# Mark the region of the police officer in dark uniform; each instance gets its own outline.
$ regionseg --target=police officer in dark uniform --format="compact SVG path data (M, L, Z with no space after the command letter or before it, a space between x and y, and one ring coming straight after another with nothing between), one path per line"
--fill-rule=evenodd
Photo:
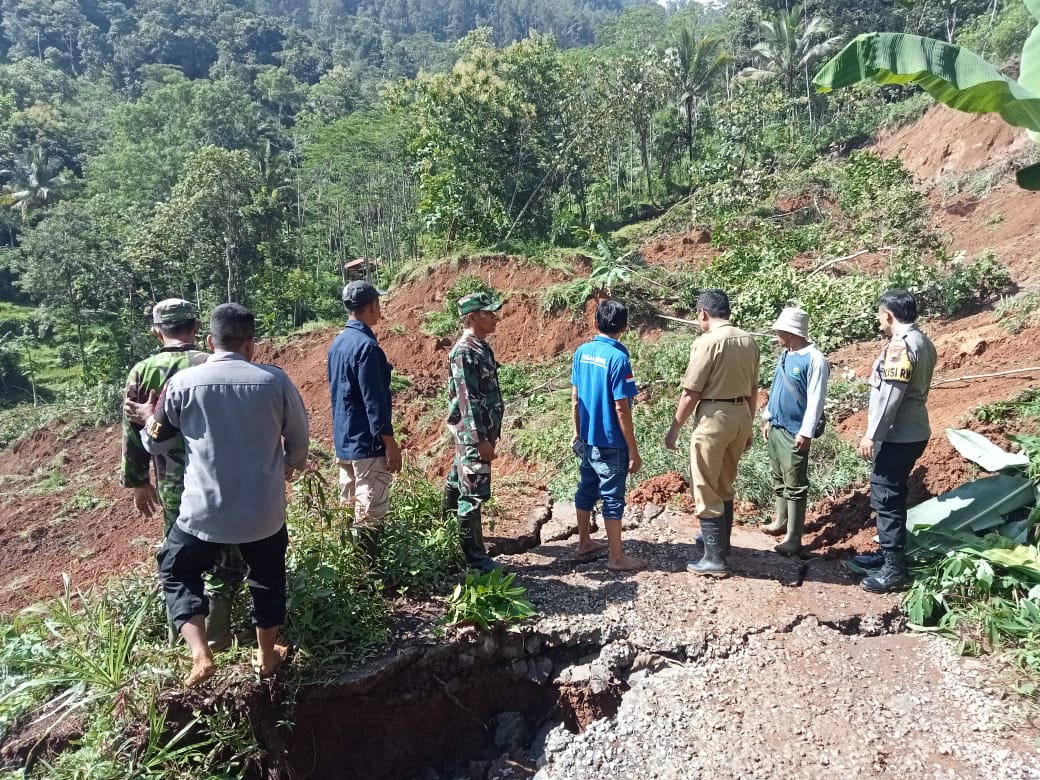
M918 315L916 299L908 292L899 288L884 292L879 301L878 318L882 331L890 340L872 368L867 430L858 447L859 455L873 464L870 482L870 502L876 516L880 553L854 557L853 562L867 569L881 568L862 581L862 587L870 592L883 593L904 589L909 583L905 561L908 479L915 463L924 451L931 433L926 404L937 357L934 345L915 323Z

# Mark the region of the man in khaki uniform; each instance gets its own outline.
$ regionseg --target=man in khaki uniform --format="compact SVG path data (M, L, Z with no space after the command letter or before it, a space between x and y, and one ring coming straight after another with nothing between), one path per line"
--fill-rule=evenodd
M679 431L692 414L695 420L691 443L691 472L693 493L704 542L704 555L699 561L688 563L688 571L703 575L727 576L729 572L726 562L733 519L734 486L739 459L752 443L753 418L756 410L759 357L759 349L754 337L730 323L729 298L723 290L711 289L702 291L697 300L697 320L703 335L694 341L674 419L665 439L665 447L676 450Z

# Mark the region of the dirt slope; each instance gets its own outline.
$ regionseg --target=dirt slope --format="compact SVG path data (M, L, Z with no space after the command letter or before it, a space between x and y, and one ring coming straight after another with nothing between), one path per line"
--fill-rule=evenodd
M134 511L128 491L119 486L120 428L85 430L67 437L59 425L52 425L0 453L0 610L13 610L62 591L61 573L69 573L74 585L85 586L137 565L149 567L161 525L159 518L142 518ZM402 414L406 456L420 458L431 476L444 473L451 455L443 444L443 418L437 410L426 413L407 408L413 401L434 399L444 386L449 339L437 339L420 332L426 313L442 308L444 291L461 275L479 275L508 297L494 341L497 357L503 363L536 361L574 348L591 333L586 320L572 321L569 315L549 318L540 311L539 296L544 288L563 279L563 273L520 264L517 258L491 257L468 260L431 270L393 290L385 301L383 322L375 329L396 371L408 377L412 383L394 402ZM338 328L307 335L287 346L263 345L257 359L283 366L300 390L309 414L312 438L331 450L332 427L326 376L326 351ZM505 538L526 528L526 512L499 519L495 534ZM525 474L524 465L506 458L498 465L502 473ZM520 498L507 494L500 497L504 513L524 503ZM517 479L514 491L539 489L536 478L526 482Z
M70 572L75 584L88 584L137 564L147 567L159 532L158 518L138 518L116 478L120 436L117 428L84 431L68 438L56 424L0 454L0 610L14 609L61 590L61 572ZM384 303L385 319L376 329L396 371L410 378L411 386L397 397L408 454L422 457L431 474L443 471L448 457L438 412L424 410L442 389L449 340L425 336L420 329L426 313L441 308L444 291L462 274L478 274L509 296L494 343L500 362L529 361L569 351L591 334L588 320L543 316L537 303L540 290L562 279L562 273L517 263L515 258L485 257L433 269L393 290ZM996 250L1019 287L1037 282L1037 194L1020 191L1007 176L982 200L933 194L935 224L950 237L953 249L964 249L972 256L986 247ZM972 118L944 109L935 109L914 125L879 141L879 151L899 155L925 186L969 165L987 168L1025 151L1023 136L988 118ZM955 320L925 323L939 350L938 380L1040 364L1040 327L1012 336L998 327L990 310ZM1040 371L984 380L942 383L935 389L930 406L935 436L914 476L914 498L941 491L962 480L967 472L942 435L945 426L963 425L971 408L1011 396L1040 382ZM325 351L336 329L308 335L287 346L265 346L259 358L284 366L300 389L311 417L312 436L327 447L331 444L331 421L325 376ZM809 541L816 551L835 555L870 545L869 511L862 490L817 506L809 522ZM653 240L643 249L650 263L703 261L713 253L706 233L700 229ZM843 348L831 356L835 369L865 377L880 343ZM852 441L863 428L862 413L838 423L839 430ZM502 463L505 472L526 475L524 463ZM527 487L537 489L537 477L529 477Z

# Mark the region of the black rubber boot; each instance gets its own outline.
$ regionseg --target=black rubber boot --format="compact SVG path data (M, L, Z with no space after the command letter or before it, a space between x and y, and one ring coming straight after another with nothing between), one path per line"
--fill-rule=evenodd
M800 553L802 548L801 541L804 528L807 501L803 499L798 501L789 500L787 512L787 530L785 540L773 548L780 554L792 556Z
M355 526L355 530L357 537L357 542L367 559L370 565L375 563L378 555L379 547L379 540L381 532L381 527L377 524L367 525Z
M731 538L734 514L734 501L728 501L724 503L724 513L722 517L724 521L723 533L724 545L723 554L728 555L731 548ZM694 544L697 548L697 552L703 556L704 552L703 534L697 534L694 539Z
M882 594L904 590L910 585L910 578L905 563L904 550L896 549L887 549L883 551L884 563L880 570L862 580L860 585L866 590L873 593Z
M233 601L230 599L209 595L209 612L206 617L205 624L207 641L212 652L219 652L225 650L231 646L233 638L231 624Z
M701 527L705 550L703 557L698 561L688 563L687 570L696 574L720 577L727 577L730 573L726 561L724 549L726 520L723 516L714 518L700 518Z

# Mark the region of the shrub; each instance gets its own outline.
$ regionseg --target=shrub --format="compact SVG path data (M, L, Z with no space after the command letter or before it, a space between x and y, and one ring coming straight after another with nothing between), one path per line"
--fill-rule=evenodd
M426 315L423 328L424 332L437 338L443 338L458 333L460 329L460 318L458 312L458 303L459 299L469 294L477 292L493 292L489 284L477 276L467 275L458 278L454 285L445 293L442 310L430 312Z

